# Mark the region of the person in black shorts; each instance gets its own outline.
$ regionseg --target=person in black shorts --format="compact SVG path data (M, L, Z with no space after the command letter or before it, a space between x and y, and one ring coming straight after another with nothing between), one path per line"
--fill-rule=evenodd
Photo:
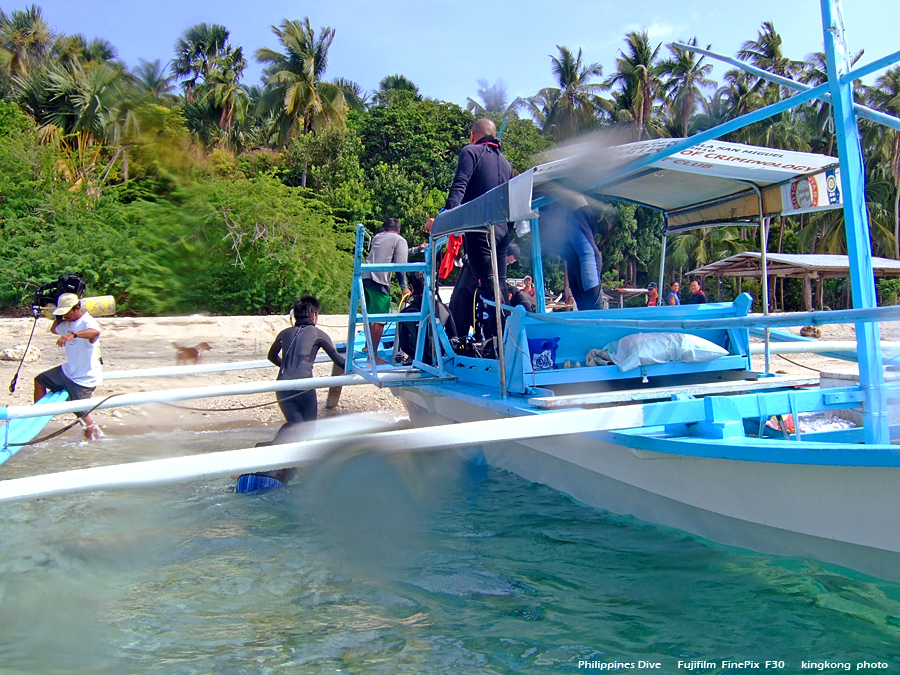
M307 295L299 299L293 307L295 325L280 332L270 348L267 359L279 368L278 380L310 378L313 373L313 366L319 349L323 349L333 362L342 368L345 368L345 359L337 352L330 337L323 331L316 327L320 306L315 297ZM276 392L278 403L288 425L314 421L317 417L317 401L315 389L304 390L303 389Z
M307 295L300 298L293 306L295 325L279 332L268 353L268 360L279 367L278 381L311 378L318 349L323 349L335 364L344 369L346 360L337 352L329 335L316 327L320 306L315 297ZM316 389L298 389L275 392L278 404L286 420L272 441L258 443L257 447L273 445L301 440L296 432L298 424L316 421L318 410ZM240 476L236 488L237 492L244 493L282 487L291 473L292 469L281 469L273 472L245 474Z

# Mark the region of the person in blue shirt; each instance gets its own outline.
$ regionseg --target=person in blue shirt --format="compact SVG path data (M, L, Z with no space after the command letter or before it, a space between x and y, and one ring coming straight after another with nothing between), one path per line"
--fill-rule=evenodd
M670 285L670 290L667 297L667 305L680 305L681 303L679 295L680 286L679 282L673 280Z

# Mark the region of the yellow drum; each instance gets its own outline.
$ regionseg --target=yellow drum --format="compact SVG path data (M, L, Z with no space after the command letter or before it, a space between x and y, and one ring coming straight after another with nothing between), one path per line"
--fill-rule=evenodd
M93 317L114 316L116 309L114 296L108 295L104 296L87 297L81 299L81 307ZM52 314L54 307L47 305L43 310L44 317L51 320L54 318Z

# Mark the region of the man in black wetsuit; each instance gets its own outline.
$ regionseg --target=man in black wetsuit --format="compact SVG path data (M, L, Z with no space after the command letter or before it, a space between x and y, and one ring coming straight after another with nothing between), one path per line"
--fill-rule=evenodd
M342 368L345 366L345 360L336 350L330 337L323 331L316 327L320 305L314 296L303 296L294 305L295 326L287 328L279 333L268 352L268 360L279 367L278 380L307 378L312 377L314 364L318 350L323 349L333 362ZM315 389L280 391L276 393L279 406L287 421L279 434L288 426L302 422L314 421L317 417L317 401Z
M483 118L476 121L471 130L469 142L460 152L456 173L444 209L448 210L473 200L494 188L509 181L513 174L512 166L501 152L495 124L490 119ZM463 237L466 256L483 298L494 300L494 276L491 264L489 234L482 232L465 232ZM495 243L497 254L499 285L502 291L506 282L507 250L510 240L508 224L495 225ZM492 309L487 312L484 329L486 339L496 337L496 322ZM430 231L432 220L426 224L426 229Z
M686 304L704 304L709 302L707 297L700 284L696 279L690 281L690 287L691 295Z
M454 321L457 335L463 338L468 335L470 328L474 327L476 290L478 290L478 281L470 265L464 260L463 268L454 286L449 305L449 310ZM517 261L520 256L520 249L517 243L511 242L507 249L506 263L507 267ZM480 333L477 328L475 333Z
M285 329L278 334L268 353L268 360L279 367L278 380L309 378L313 375L313 368L318 350L323 349L335 364L344 369L345 359L338 354L329 335L316 327L320 306L316 298L308 295L300 298L293 306L295 325ZM302 440L295 432L297 425L303 422L313 422L318 416L316 389L276 391L278 404L286 420L272 441L260 442L257 447L268 446ZM247 493L282 488L294 470L287 468L268 472L245 474L238 477L236 492Z

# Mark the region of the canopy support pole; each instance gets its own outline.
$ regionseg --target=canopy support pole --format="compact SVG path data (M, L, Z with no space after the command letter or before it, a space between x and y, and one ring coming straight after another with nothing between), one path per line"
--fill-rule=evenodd
M535 295L537 312L541 314L546 313L546 295L543 266L542 253L540 238L540 231L539 218L535 218L530 221L531 226L532 250L532 269L533 281L535 285Z
M496 329L495 346L499 361L499 374L501 397L507 397L507 389L502 322L502 307L504 303L501 295L495 235L495 225L491 224L488 232L493 278Z
M663 213L664 221L663 234L661 242L661 255L658 284L658 289L659 297L662 299L664 291L665 265L667 242L667 216ZM667 302L661 302L657 301L661 304L667 304Z
M854 106L852 82L843 80L851 68L845 40L840 0L821 0L823 29L829 91L831 95L844 199L845 230L848 254L855 264L851 264L850 273L854 308L872 308L877 306L871 255L869 225L865 202L865 172ZM862 409L865 442L869 444L884 444L890 442L879 325L873 322L856 323L860 385L866 396Z

